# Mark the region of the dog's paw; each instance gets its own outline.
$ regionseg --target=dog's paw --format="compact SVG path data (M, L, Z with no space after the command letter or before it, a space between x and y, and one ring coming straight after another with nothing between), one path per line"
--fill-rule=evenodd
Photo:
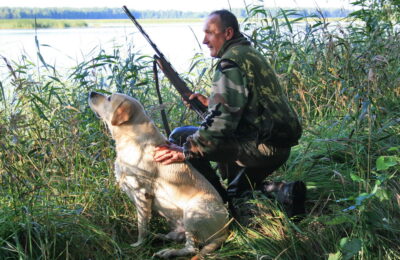
M164 249L154 254L154 256L164 259L168 259L174 257L180 256L184 256L193 255L197 253L197 252L196 248L190 247L184 247L186 248L178 249L174 249L170 248Z
M132 247L136 247L140 246L144 244L144 240L140 240L135 243L131 244Z
M178 250L174 249L171 249L167 248L167 249L160 250L160 251L154 254L154 256L160 258L164 259L168 259L176 255L176 251Z
M159 233L155 234L154 238L159 240L166 241L172 241L181 242L185 241L186 237L184 232L177 232L173 231L167 234L161 234Z

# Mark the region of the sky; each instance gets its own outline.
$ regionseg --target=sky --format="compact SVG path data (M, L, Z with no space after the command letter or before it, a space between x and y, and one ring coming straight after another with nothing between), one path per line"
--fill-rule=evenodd
M246 4L256 3L260 4L264 3L265 7L305 8L303 7L314 8L318 7L323 8L352 8L349 3L353 0L266 0L262 1L256 0L0 0L0 7L36 7L40 8L51 7L62 7L83 8L102 7L117 8L125 5L132 10L170 10L195 11L210 11L223 8L227 9L232 8L244 8Z

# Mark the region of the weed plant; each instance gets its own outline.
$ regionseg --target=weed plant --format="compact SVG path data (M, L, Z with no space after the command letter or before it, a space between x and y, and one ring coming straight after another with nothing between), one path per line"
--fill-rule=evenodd
M287 218L276 203L255 192L249 203L253 205L254 217L251 225L243 226L234 221L231 226L230 235L223 247L206 258L218 259L400 259L400 187L399 183L400 155L400 105L399 9L396 1L360 1L356 4L361 8L349 16L345 23L331 24L318 12L312 17L302 17L293 10L285 10L273 15L261 6L248 6L248 18L243 21L244 32L268 59L278 74L286 93L302 120L304 133L299 145L293 148L288 163L271 176L272 180L304 180L308 187L307 215L299 221ZM163 106L158 104L151 67L151 58L140 54L131 47L126 54L121 46L110 53L101 50L68 72L61 72L47 63L39 52L39 65L23 56L17 64L2 57L2 68L0 90L0 259L149 259L154 252L166 246L180 246L152 241L142 247L134 248L129 245L137 240L135 207L116 186L113 171L114 149L106 128L87 107L88 91L121 92L136 97L141 101L157 125L162 128L159 109L166 109L172 127L198 123L198 118L181 104L180 97L172 90L166 79L162 79ZM196 54L189 72L182 75L191 88L207 94L212 74L211 61L200 54ZM167 231L164 221L156 216L150 229L156 233Z

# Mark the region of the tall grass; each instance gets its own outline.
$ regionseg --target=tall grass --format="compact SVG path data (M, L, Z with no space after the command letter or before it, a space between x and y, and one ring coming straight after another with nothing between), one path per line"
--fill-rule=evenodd
M298 154L289 167L290 173L294 178L306 180L310 189L309 198L313 200L310 217L299 225L305 224L307 239L315 240L314 250L308 249L310 259L327 257L329 253L329 259L349 258L355 256L364 259L384 259L399 257L399 246L396 244L399 238L399 190L397 173L399 169L399 107L398 103L400 86L399 71L399 53L394 51L400 47L398 27L375 5L371 4L370 9L354 12L351 16L357 19L349 24L333 28L320 13L315 14L315 23L307 22L306 30L296 30L296 23L305 22L303 17L292 20L286 18L297 14L295 10L283 10L274 17L260 6L251 8L246 30L260 49L269 59L271 63L279 74L291 102L296 105L306 130L301 147L296 148ZM287 258L299 258L298 254L294 251ZM378 166L385 160L392 166ZM315 236L315 226L322 235ZM278 177L283 179L289 173L285 172Z
M400 70L398 21L386 17L383 7L372 1L360 1L365 7L350 17L354 21L336 28L317 12L312 23L308 17L292 18L296 10L283 10L275 16L259 5L248 7L249 18L243 22L245 32L265 55L277 72L289 98L301 117L304 128L304 134L299 145L293 148L289 161L270 178L276 180L305 180L308 188L307 217L297 222L287 218L276 203L255 192L249 203L254 214L252 224L246 227L234 222L231 226L231 234L223 247L208 258L219 259L400 259L400 188L398 175L400 167L400 111L398 103L400 92ZM24 56L18 64L3 58L1 69L8 74L1 74L0 91L0 259L149 259L153 252L167 245L152 240L145 246L135 249L128 245L136 240L136 219L134 206L118 189L114 183L113 171L114 149L106 129L87 106L88 91L121 92L139 98L158 126L162 128L151 70L150 57L140 55L134 48L128 48L127 54L119 47L109 53L100 49L67 73L60 73L40 56L38 65ZM164 78L162 92L170 122L173 127L195 123L198 119L182 105L179 97ZM188 73L183 76L191 88L208 92L212 73L209 59L197 54ZM156 233L166 231L164 220L156 217L151 228ZM307 23L305 31L296 25L301 22ZM394 7L391 12L399 12Z

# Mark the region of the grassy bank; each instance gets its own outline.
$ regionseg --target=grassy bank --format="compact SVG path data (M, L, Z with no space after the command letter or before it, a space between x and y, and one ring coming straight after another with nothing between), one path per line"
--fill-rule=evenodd
M33 19L0 19L0 29L32 29L36 28L40 29L49 28L62 28L83 27L87 27L88 23L84 20L72 20L40 19L35 20Z
M334 31L328 31L324 17L300 32L292 31L294 20L285 19L291 11L284 11L273 17L261 7L250 9L249 20L243 21L246 34L251 36L258 49L263 52L277 72L286 94L302 119L304 133L299 145L294 147L287 164L271 176L272 180L304 180L308 187L307 214L300 222L288 219L275 202L255 192L251 201L254 216L252 225L245 227L234 221L231 226L230 235L223 247L206 259L330 259L400 259L400 253L400 137L400 109L398 103L400 96L400 40L396 24L386 19L387 10L381 10L378 5L372 5L369 11L352 18L365 22L351 24ZM2 58L2 66L8 73L0 81L0 259L150 259L154 252L167 246L178 247L182 245L162 242L150 239L146 245L138 248L131 247L137 236L135 207L116 185L113 174L114 148L107 130L87 106L88 91L122 92L139 99L161 129L159 108L151 72L151 61L133 52L126 56L116 49L110 52L102 51L64 74L44 61L38 65L24 57L20 64L13 64ZM164 78L162 92L171 127L197 123L198 119L182 105L179 97L168 87L168 82ZM183 75L191 89L208 89L212 78L211 60L201 56L194 56L192 72ZM156 217L151 225L151 232L158 233L167 231L162 218Z

